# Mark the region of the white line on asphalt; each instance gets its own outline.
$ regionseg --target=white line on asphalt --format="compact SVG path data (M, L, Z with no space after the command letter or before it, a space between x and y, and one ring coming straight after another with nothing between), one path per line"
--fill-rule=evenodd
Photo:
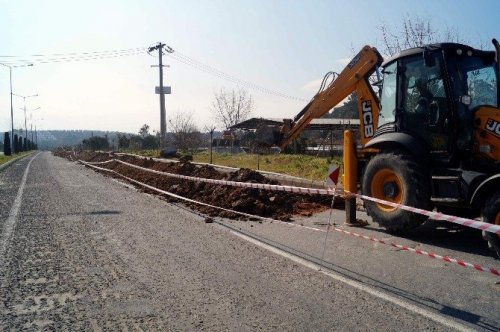
M4 261L7 247L15 225L22 200L22 197L24 190L30 166L32 162L38 155L38 153L29 161L24 173L18 190L17 195L12 206L8 217L5 223L3 231L1 236L0 243L1 243L0 250L0 268L4 267Z
M472 331L474 330L464 325L449 319L443 316L422 308L389 295L364 284L344 277L334 272L330 271L320 270L320 266L304 259L274 247L255 239L239 233L235 231L230 231L231 233L255 245L265 249L302 265L313 270L321 273L329 277L345 284L391 303L432 320L445 326L460 331Z

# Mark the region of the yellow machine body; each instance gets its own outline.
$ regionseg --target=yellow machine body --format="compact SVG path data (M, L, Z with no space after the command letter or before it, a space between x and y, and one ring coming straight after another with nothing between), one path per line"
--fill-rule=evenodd
M474 127L474 152L478 157L500 162L500 109L487 106L482 106L475 112Z

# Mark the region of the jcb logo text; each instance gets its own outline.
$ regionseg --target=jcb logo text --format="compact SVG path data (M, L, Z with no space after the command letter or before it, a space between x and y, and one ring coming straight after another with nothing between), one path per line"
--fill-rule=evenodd
M362 113L364 132L364 137L367 138L373 137L374 133L373 118L372 110L371 101L363 101L362 104L362 109L363 115Z
M497 121L493 119L489 118L486 124L485 129L496 136L500 137L500 122Z

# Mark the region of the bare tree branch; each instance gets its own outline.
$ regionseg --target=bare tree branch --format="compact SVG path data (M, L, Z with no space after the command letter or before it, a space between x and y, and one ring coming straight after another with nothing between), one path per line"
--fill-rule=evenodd
M465 42L459 33L458 28L451 28L447 27L442 31L433 26L432 19L408 14L403 18L399 28L390 27L387 23L383 22L379 28L382 39L381 52L388 56L392 56L400 52L405 49L423 46L424 45L439 42Z
M175 140L175 146L182 150L189 150L198 147L201 143L201 134L199 130L194 122L193 117L193 111L176 111L171 117L169 121L171 130L174 134Z
M245 120L250 116L254 108L254 104L252 96L248 92L247 90L241 89L228 91L227 89L221 88L219 92L214 94L214 101L213 101L210 109L216 122L226 128Z

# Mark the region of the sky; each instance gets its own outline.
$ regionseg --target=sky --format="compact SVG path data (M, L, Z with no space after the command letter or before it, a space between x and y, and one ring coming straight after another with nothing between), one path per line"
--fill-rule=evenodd
M437 30L456 29L462 39L474 44L480 40L487 45L492 38L500 38L498 19L500 1L467 1L463 0L419 1L398 0L394 1L342 0L319 1L287 0L197 0L84 0L0 0L0 57L0 63L11 63L13 58L4 56L21 56L34 59L31 55L38 55L98 52L149 47L161 41L182 55L238 78L273 91L265 94L259 89L249 89L255 103L253 116L279 118L293 118L316 92L324 74L330 70L340 71L354 54L366 44L381 48L380 26L384 24L393 29L398 29L406 15L426 18ZM26 100L28 127L33 123L40 129L86 129L137 133L143 124L148 124L152 130L159 130L159 96L154 94L154 87L158 85L158 69L150 66L158 63L158 58L144 51L134 55L83 61L48 63L36 63L31 67L13 68L13 93L25 96L39 94ZM221 89L239 89L237 84L189 65L166 55L163 62L170 66L164 69L165 85L172 86L172 94L166 96L167 120L176 114L191 113L200 130L217 125L210 111L214 94ZM9 69L0 65L0 131L10 130ZM24 125L23 98L14 97L14 122L16 129Z

